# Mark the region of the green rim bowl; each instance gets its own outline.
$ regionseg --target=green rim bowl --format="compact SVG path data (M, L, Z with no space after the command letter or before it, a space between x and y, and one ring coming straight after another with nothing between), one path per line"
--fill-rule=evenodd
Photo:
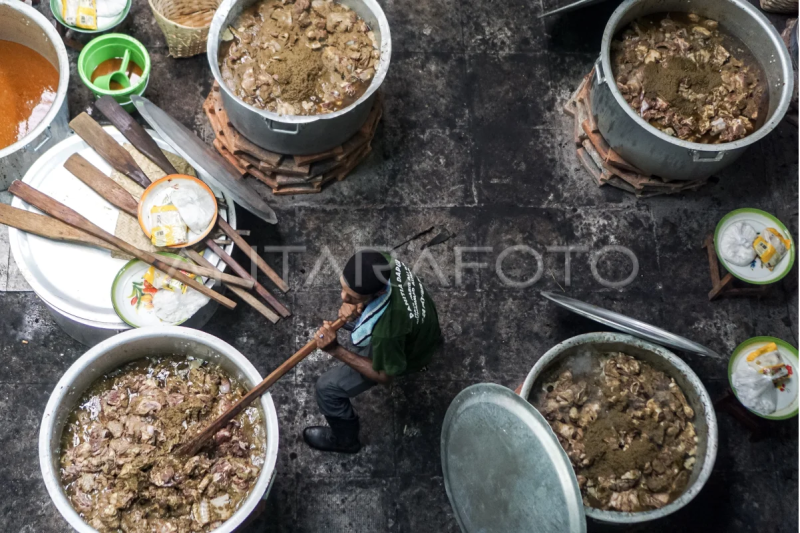
M78 57L77 66L79 75L84 84L93 92L96 97L111 96L128 112L132 112L134 107L131 101L131 95L142 95L147 87L151 70L151 60L148 52L144 45L137 40L129 36L116 33L111 33L96 37L85 46ZM142 75L139 81L127 88L119 90L106 90L96 86L91 81L91 75L100 64L108 59L122 57L126 49L131 51L131 61L135 63L142 68Z
M51 12L58 23L73 31L81 33L92 34L108 31L119 25L127 16L132 6L132 0L128 0L124 9L108 26L101 29L92 30L81 28L67 24L63 18L61 12L62 5L61 0L51 0L50 3Z
M140 264L146 266L145 273L149 265L135 258L127 262L116 275L111 287L111 299L113 307L119 318L129 325L135 328L146 327L141 323L135 323L127 318L126 314L121 309L128 299L121 301L116 297L118 287L123 290L123 294L128 288L119 285L128 281L126 275L129 270ZM168 252L157 252L158 255L180 260L189 263L188 259L182 256ZM190 319L185 320L174 324L162 324L165 325L178 326Z
M750 346L761 343L773 342L790 354L793 358L792 363L796 372L800 362L798 358L798 350L793 346L784 340L768 336L761 336L751 338L739 344L734 350L729 360L728 369L728 382L731 390L738 401L738 395L732 381L732 376L735 371L738 360ZM742 403L747 410L757 416L769 420L784 420L792 418L798 415L799 409L797 407L790 412L777 415L774 414L768 415L763 414L749 408ZM789 407L785 407L784 411Z

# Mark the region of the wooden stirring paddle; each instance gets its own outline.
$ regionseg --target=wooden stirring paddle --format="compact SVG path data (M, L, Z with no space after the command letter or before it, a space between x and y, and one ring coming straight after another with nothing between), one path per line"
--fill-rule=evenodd
M178 456L194 456L213 435L223 428L236 416L253 402L257 398L264 394L276 381L310 354L317 348L316 339L312 339L304 346L283 363L261 382L252 389L236 403L203 430L180 447L177 451ZM335 334L345 323L344 319L339 318L328 327Z
M7 190L13 194L35 207L59 220L84 231L114 246L161 271L205 295L229 309L234 309L237 304L232 300L212 290L167 264L157 256L146 251L137 248L107 232L70 208L34 188L16 179ZM214 276L213 272L201 269L207 273L200 275Z
M69 125L79 136L114 168L131 179L144 188L146 188L151 184L150 180L127 151L88 114L83 112L72 120Z

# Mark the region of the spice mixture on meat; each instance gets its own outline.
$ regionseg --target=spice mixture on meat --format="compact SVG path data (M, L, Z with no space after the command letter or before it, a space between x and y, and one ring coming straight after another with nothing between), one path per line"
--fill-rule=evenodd
M329 0L262 0L243 12L231 29L232 43L221 48L220 59L221 74L228 87L240 98L250 105L284 115L311 115L329 113L346 107L357 100L367 89L378 67L380 55L379 44L369 26L348 7Z
M719 29L718 22L689 13L672 13L643 17L631 23L612 43L612 63L617 86L625 99L639 115L661 131L686 141L712 144L735 141L753 133L765 120L767 98L765 77L759 65L742 43Z
M82 398L77 409L70 417L62 435L61 481L73 506L89 525L101 532L148 533L205 533L218 527L233 514L255 484L264 461L266 442L260 410L251 406L215 435L213 443L192 458L179 458L172 453L183 440L203 428L245 394L247 390L218 366L198 359L165 357L144 359L130 364L98 380Z
M554 382L546 384L538 398L531 398L539 411L545 416L567 454L576 473L585 505L593 508L626 512L636 512L660 508L674 500L685 490L696 459L697 439L693 423L694 413L674 380L645 363L623 353L611 353L592 358L592 369L575 377L570 369L562 372Z

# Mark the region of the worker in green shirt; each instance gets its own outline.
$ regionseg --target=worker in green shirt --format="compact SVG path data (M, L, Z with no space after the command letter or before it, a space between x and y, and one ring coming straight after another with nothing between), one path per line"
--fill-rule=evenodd
M339 344L336 333L329 329L329 321L316 334L317 345L342 363L324 373L316 383L316 400L329 425L305 428L303 436L308 445L318 450L357 454L361 447L359 439L359 419L349 400L378 384L388 385L394 377L423 370L430 362L434 353L441 343L441 334L436 310L430 295L408 266L386 254L368 250L356 253L348 261L340 278L343 303L339 311L339 317L349 321L343 329L350 330L352 352Z

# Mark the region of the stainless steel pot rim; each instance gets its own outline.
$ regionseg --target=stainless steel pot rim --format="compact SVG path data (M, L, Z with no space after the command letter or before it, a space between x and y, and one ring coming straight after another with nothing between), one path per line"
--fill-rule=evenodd
M715 144L707 144L684 141L666 134L637 115L622 95L614 81L609 49L610 44L618 28L619 21L633 5L650 0L626 0L613 13L606 26L603 37L600 57L598 61L601 65L604 79L616 101L633 120L661 139L680 147L701 152L716 152L733 150L751 145L771 132L787 111L790 103L794 81L791 76L784 80L779 103L771 117L754 133L734 142ZM732 4L745 11L758 21L778 52L783 72L793 72L791 58L780 36L766 17L756 8L745 0L727 0ZM692 5L692 0L686 0L687 8ZM599 75L596 69L595 78Z
M59 483L59 473L53 468L51 444L53 417L59 405L64 401L77 377L99 357L116 347L134 341L168 336L182 340L197 342L213 348L218 352L234 362L244 374L257 383L262 378L257 370L249 360L229 344L214 336L204 332L179 326L140 328L121 333L98 344L83 354L62 376L50 396L41 422L38 443L39 460L42 475L49 495L58 510L71 526L80 533L92 533L96 531L85 522L70 504ZM270 394L266 393L260 398L264 417L263 422L267 428L274 428L274 435L267 433L267 446L265 460L257 481L251 492L232 516L217 531L229 533L242 523L261 498L270 488L276 473L277 449L270 453L270 441L277 448L278 428L277 414ZM253 501L254 494L259 494L257 500Z
M66 49L61 38L53 26L40 12L24 3L11 0L0 0L0 5L17 11L35 21L37 25L46 35L55 48L58 59L59 81L55 100L48 112L39 124L26 136L7 147L0 149L0 159L21 149L48 129L60 110L66 96L69 80L69 62Z
M388 67L391 54L391 38L389 26L383 10L375 0L362 0L373 12L379 15L377 18L381 34L381 55L379 64L374 77L366 91L360 98L348 106L336 112L318 115L282 115L265 110L257 108L245 102L233 93L223 81L219 70L218 59L212 52L212 46L216 45L226 20L231 10L241 0L224 0L216 12L210 26L207 44L207 55L212 74L222 90L241 105L268 120L286 124L305 124L323 120L329 120L341 116L366 101L381 85L388 71Z
M716 457L718 434L716 418L712 401L700 379L686 363L670 351L663 347L630 335L612 332L596 332L579 335L568 339L556 345L549 350L536 362L526 378L520 393L523 398L527 399L536 378L541 375L549 365L567 349L586 344L609 343L625 343L657 354L667 361L683 374L697 392L704 407L707 432L706 452L701 470L696 480L681 496L661 509L632 513L599 510L589 507L584 507L587 516L601 522L629 525L658 519L676 512L696 497L709 478L713 469Z

